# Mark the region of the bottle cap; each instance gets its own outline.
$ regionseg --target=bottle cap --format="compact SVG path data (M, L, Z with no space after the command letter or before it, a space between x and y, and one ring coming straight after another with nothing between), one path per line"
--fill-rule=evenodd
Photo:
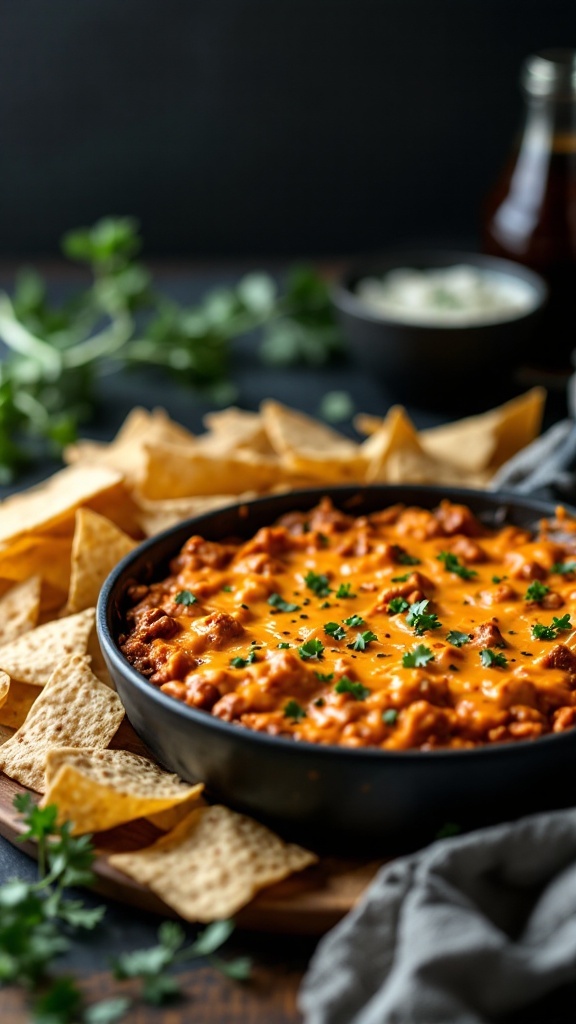
M550 49L540 51L526 59L523 66L521 80L524 89L532 96L551 98L569 101L576 99L576 50L570 49Z

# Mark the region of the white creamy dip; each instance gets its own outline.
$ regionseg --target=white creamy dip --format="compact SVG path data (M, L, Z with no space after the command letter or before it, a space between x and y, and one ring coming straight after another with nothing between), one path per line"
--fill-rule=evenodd
M538 296L529 283L508 274L485 270L466 264L422 270L399 268L388 272L381 278L364 278L356 285L356 294L371 310L390 318L408 323L446 327L494 323L508 320L527 313L538 305Z

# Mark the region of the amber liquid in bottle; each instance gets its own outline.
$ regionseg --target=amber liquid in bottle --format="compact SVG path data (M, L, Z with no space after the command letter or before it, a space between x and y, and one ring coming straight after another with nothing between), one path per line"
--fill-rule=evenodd
M486 203L483 219L483 248L487 253L521 262L540 273L549 284L550 294L548 304L534 351L527 354L527 360L551 370L569 369L572 352L576 347L576 53L569 51L549 51L528 59L524 68L523 83L527 99L527 114L525 128L519 143Z

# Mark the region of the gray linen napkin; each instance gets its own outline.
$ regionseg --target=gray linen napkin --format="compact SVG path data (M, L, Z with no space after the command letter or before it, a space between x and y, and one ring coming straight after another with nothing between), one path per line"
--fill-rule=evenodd
M576 979L576 808L536 815L460 837L439 841L419 852L384 866L357 907L320 943L301 988L299 1000L306 1024L488 1024L496 1017L526 1007L546 993ZM576 1020L576 1011L567 1020Z

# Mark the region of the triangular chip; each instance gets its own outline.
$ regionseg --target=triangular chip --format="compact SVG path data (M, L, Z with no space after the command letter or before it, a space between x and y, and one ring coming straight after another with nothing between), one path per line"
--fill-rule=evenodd
M0 645L6 644L26 633L36 626L40 610L41 588L41 580L39 576L35 575L14 586L0 598Z
M203 789L202 783L191 787L175 775L167 773L151 760L124 750L55 748L48 752L46 760L46 793L43 804L55 803L58 807L59 821L72 821L74 834L103 831L135 819L152 815L183 805L187 807L196 800Z
M198 495L239 494L247 490L263 491L280 481L281 472L276 459L241 450L231 453L225 457L217 458L205 452L199 447L156 444L147 447L147 468L141 487L142 494L149 499L179 498Z
M76 522L71 557L71 575L67 611L73 613L95 606L102 584L117 563L136 546L136 542L107 519L89 509L81 508L76 511Z
M173 444L186 444L193 440L193 435L180 425L171 420L163 409L154 409L151 413L142 408L135 408L129 414L112 443L103 443L92 441L81 441L67 447L65 451L65 461L71 464L90 464L103 465L120 471L127 482L132 486L138 486L146 465L145 445L166 442Z
M256 496L256 492L246 492L239 496L231 494L203 496L160 500L150 500L138 494L137 501L139 509L138 518L139 524L146 536L152 536L184 520L237 502L239 497L247 501Z
M287 467L294 472L327 482L340 482L363 479L366 466L360 446L321 422L272 400L267 400L261 404L262 417L270 442Z
M86 652L90 633L94 624L94 609L90 608L80 613L52 621L38 627L0 648L0 669L8 673L12 679L39 687L44 686L57 666L65 656L73 653L82 654Z
M121 482L120 473L105 467L71 467L58 472L43 483L25 492L6 498L0 505L0 543L4 543L24 534L36 531L50 532L65 519L72 516L76 508L99 498L104 499L110 497L110 492L115 492Z
M4 702L0 707L0 725L16 730L23 724L32 706L42 690L36 687L12 679Z
M35 536L27 535L18 538L9 544L0 547L0 576L17 581L22 581L33 575L39 575L44 582L60 592L67 592L69 583L72 540L71 536L50 536L39 534Z
M263 454L274 455L274 450L270 442L260 414L243 410L235 407L228 408L205 414L203 421L210 433L199 436L198 443L206 450L221 454L240 449L246 449Z
M193 810L177 827L150 847L138 852L112 855L109 859L110 864L150 888L185 919L204 922L230 917L251 900L258 891L317 861L314 854L296 845L286 843L260 823L220 805Z
M43 792L46 756L49 750L54 746L107 747L124 716L124 709L118 696L94 676L90 669L89 658L74 654L63 659L34 703L24 723L12 737L0 747L0 768L10 777L39 792Z

